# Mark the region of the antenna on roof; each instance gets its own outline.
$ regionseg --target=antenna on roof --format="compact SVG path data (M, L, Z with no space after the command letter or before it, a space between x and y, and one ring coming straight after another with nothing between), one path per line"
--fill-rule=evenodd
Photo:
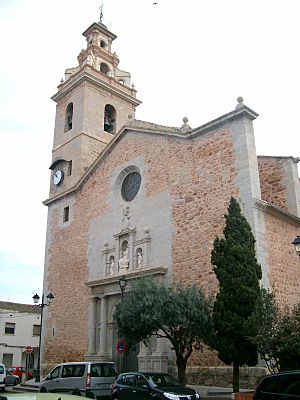
M102 8L103 10L103 3L99 6L100 12L100 18L99 22L102 23L103 15Z

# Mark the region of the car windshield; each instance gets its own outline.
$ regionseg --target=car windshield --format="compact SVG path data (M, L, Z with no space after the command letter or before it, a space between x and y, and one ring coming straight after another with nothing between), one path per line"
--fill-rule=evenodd
M159 387L172 386L176 386L180 385L179 381L176 380L173 376L166 374L152 374L154 375L148 374L150 375L146 375L147 378L154 386Z

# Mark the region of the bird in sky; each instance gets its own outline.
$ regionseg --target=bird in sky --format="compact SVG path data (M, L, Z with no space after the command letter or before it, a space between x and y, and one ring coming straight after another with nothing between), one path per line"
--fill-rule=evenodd
M158 5L158 2L153 2L153 5Z

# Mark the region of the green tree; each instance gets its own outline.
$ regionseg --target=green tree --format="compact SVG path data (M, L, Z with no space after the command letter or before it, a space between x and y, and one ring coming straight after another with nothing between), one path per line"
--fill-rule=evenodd
M264 359L270 372L282 371L300 369L300 303L296 304L293 309L286 308L280 311L277 305L275 293L271 293L263 289L260 300L257 305L257 309L255 318L258 328L258 334L256 340L260 357Z
M233 363L233 391L237 392L239 388L239 367L243 365L255 366L258 362L257 345L253 339L257 333L257 327L251 323L251 316L254 310L257 299L260 295L259 282L262 276L261 268L256 259L255 250L255 241L249 224L242 214L238 202L231 197L227 215L225 215L226 224L223 232L224 238L215 238L211 259L216 276L219 282L219 291L216 297L213 310L213 317L215 333L214 346L223 362L228 365Z
M194 349L201 349L203 344L207 342L212 329L211 312L209 301L201 290L195 285L183 287L178 284L171 285L168 287L150 278L140 278L133 282L129 291L124 297L122 302L118 303L114 315L117 321L120 336L125 337L129 347L133 347L136 343L143 342L147 344L152 335L169 340L176 355L176 362L178 370L178 379L184 384L186 384L186 370L187 362Z
M266 288L261 288L261 294L258 299L255 310L252 316L252 323L258 327L257 335L255 339L260 357L265 361L269 372L273 373L280 370L279 358L278 357L279 347L278 338L280 337L279 326L280 316L278 307L276 301L275 293L265 289Z
M276 343L278 351L277 357L279 361L279 371L296 370L300 369L300 305L299 303L294 306L293 310L286 308L284 313L281 316L280 314L278 332L277 343Z

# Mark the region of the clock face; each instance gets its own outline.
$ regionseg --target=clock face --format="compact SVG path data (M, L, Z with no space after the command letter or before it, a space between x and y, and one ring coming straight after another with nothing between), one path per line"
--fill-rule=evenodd
M141 175L137 172L132 172L126 176L123 182L121 191L123 199L128 202L133 200L136 196L139 191L141 183Z
M60 170L58 170L54 173L53 178L53 182L56 186L57 185L62 182L63 178L63 172Z

